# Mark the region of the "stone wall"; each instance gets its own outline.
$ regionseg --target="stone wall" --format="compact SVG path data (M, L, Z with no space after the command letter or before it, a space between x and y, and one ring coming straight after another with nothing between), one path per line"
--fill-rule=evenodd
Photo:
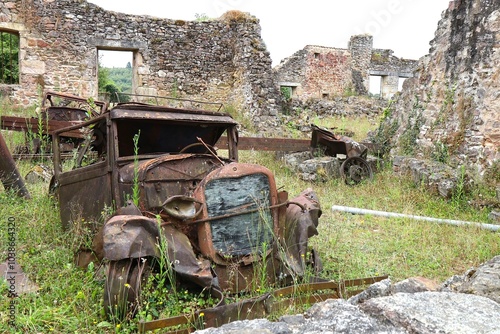
M359 35L351 37L348 47L352 55L352 82L355 92L364 95L368 93L369 89L369 71L373 46L373 37L369 35Z
M347 49L308 45L282 61L279 65L274 68L280 86L292 88L292 97L303 101L309 99L330 99L337 96L350 95L354 94L365 95L369 92L370 75L382 76L382 97L387 98L398 92L399 77L411 77L418 61L399 58L395 57L392 50L380 49L373 49L373 38L369 35L356 35L351 38Z
M261 37L259 21L255 17L236 11L227 13L217 20L198 22L164 19L146 16L137 16L107 11L83 0L27 0L23 1L3 1L0 5L0 29L20 33L20 84L10 87L12 100L23 105L33 104L39 97L40 90L48 89L86 96L97 97L97 88L98 49L133 51L133 92L140 94L171 96L173 92L177 97L221 102L235 106L258 121L264 121L275 116L280 97L278 87L273 79L270 56Z
M500 82L500 11L497 0L457 0L452 2L440 21L434 38L431 42L430 54L422 58L415 73L415 77L406 81L400 97L388 112L386 120L379 129L379 134L385 133L393 154L404 154L423 159L432 159L454 166L466 166L471 173L481 175L489 169L498 170L500 155L500 102L498 90Z
M307 46L303 49L295 53L275 68L281 86L286 86L293 87L293 97L303 100L311 98L316 98L329 97L333 95L340 95L352 85L351 74L351 56L349 50L317 46Z

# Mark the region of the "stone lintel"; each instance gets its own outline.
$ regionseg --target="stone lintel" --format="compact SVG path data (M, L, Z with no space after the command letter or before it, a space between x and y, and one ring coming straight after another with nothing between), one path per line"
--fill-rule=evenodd
M121 40L113 40L97 38L88 38L88 43L97 47L101 49L107 49L111 50L116 49L134 51L134 50L145 49L147 48L147 43L139 41Z
M300 86L300 83L294 82L279 82L279 86L283 86L296 87Z

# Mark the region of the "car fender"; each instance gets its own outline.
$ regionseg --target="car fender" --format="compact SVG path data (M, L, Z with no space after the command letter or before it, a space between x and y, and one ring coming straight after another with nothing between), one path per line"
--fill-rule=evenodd
M151 256L155 258L159 256L158 242L159 238L159 227L156 219L149 218L139 215L116 215L108 220L104 226L103 231L103 254L105 258L111 261L116 261L128 258L138 258Z

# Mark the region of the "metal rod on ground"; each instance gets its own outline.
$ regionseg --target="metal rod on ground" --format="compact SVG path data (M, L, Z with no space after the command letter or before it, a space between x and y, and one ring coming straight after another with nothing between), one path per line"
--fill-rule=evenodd
M0 132L0 180L4 186L6 190L15 190L17 195L20 197L31 198L30 194L26 187L23 179L20 174L9 150L3 137Z
M447 219L443 219L421 216L403 214L390 212L371 210L352 207L341 206L337 206L333 205L331 209L334 211L338 211L350 213L355 214L367 214L377 216L388 217L403 218L407 218L417 220L421 220L438 223L444 223L457 226L469 225L474 226L493 231L500 231L500 225L487 224L483 223L472 222L455 220Z

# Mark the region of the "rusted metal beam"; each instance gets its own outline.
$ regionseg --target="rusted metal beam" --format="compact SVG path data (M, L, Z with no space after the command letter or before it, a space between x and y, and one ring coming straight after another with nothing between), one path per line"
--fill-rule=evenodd
M300 139L278 138L247 137L239 137L237 145L239 150L246 150L269 151L286 151L290 152L297 151L306 151L310 149L310 139ZM221 147L227 147L227 137L224 136L220 138L216 145L216 146Z
M26 187L23 179L19 172L10 152L3 137L0 132L0 179L6 190L14 190L19 197L31 198L30 194Z
M63 128L78 124L78 122L61 121L49 120L44 120L40 121L36 118L28 118L13 116L0 116L0 127L1 129L17 131L29 131L33 133L39 133L40 131L45 135L50 134L55 131ZM84 134L77 130L73 130L64 133L64 137L84 138Z
M249 320L259 318L263 318L272 313L292 305L302 305L324 301L327 299L347 298L363 291L363 287L378 282L389 277L385 275L383 276L371 277L339 281L323 281L285 287L263 295L247 299L234 303L222 305L213 308L196 311L191 314L186 314L167 318L148 321L139 321L138 328L139 333L145 333L149 331L183 325L189 328L168 330L164 333L173 334L190 333L195 329L191 326L198 324L204 324L204 327L218 327L235 320Z
M12 154L12 156L15 161L20 160L52 160L53 158L53 154L49 153L40 153L34 154L26 153L23 153L19 154ZM72 153L61 153L60 155L62 160L74 158L74 154Z

